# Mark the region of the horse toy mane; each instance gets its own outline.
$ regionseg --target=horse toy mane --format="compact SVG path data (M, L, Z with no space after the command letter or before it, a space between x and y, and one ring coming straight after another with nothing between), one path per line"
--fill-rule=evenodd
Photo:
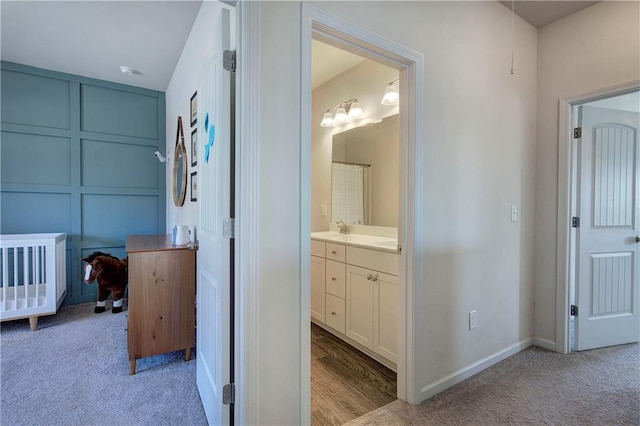
M90 284L96 280L98 283L98 300L94 312L101 313L106 310L106 301L110 293L113 293L113 304L112 313L118 313L123 311L122 304L124 294L128 280L128 258L120 259L107 253L97 251L82 259L86 263L84 279L85 283Z

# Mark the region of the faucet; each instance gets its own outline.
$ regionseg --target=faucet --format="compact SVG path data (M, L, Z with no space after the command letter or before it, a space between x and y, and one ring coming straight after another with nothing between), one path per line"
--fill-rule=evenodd
M335 225L339 225L339 232L342 234L349 234L350 232L350 230L347 224L345 224L342 220L338 220Z

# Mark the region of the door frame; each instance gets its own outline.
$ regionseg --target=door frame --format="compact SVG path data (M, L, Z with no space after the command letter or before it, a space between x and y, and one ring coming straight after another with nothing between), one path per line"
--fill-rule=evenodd
M399 205L398 242L402 248L398 277L398 312L405 315L399 315L398 330L397 394L399 398L413 404L419 403L420 390L415 382L415 325L418 312L416 305L420 298L420 286L415 286L413 278L421 276L421 262L414 262L415 236L420 234L419 223L415 218L415 205L420 205L421 188L415 183L422 182L420 168L415 167L415 163L421 156L421 145L416 142L422 139L422 126L417 117L422 117L423 69L424 59L423 55L341 20L335 18L307 4L302 4L301 49L302 53L301 76L301 165L311 164L312 131L311 108L311 41L314 34L323 41L343 49L372 59L399 70L400 76L400 160L402 172L400 178L400 201ZM309 167L301 167L301 220L300 224L301 272L301 339L303 347L310 347L310 267L311 199L311 172ZM301 352L301 419L310 419L310 350Z
M575 298L574 282L575 278L575 230L570 225L571 218L576 211L576 150L573 137L572 130L577 120L573 113L573 108L586 103L614 96L621 95L640 89L640 79L572 96L559 99L558 152L558 191L556 255L556 335L555 348L549 348L563 354L569 353L571 349L569 331L570 323L569 306Z

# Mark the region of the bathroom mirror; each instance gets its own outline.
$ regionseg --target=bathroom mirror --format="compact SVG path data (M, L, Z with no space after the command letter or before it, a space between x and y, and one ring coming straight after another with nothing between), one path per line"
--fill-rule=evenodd
M173 197L174 205L178 207L183 206L186 194L187 170L187 158L186 149L184 141L184 136L181 117L178 117L178 125L176 137L176 143L174 152L173 163L172 186Z
M341 220L348 224L359 224L392 227L398 227L399 173L399 121L397 113L380 121L333 135L332 152L331 190L332 198L332 223Z

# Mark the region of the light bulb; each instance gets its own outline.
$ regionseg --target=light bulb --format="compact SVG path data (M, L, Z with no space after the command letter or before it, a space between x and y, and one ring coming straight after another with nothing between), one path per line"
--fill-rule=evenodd
M397 105L399 101L399 94L397 89L394 84L390 84L385 88L385 92L381 102L382 105Z
M361 107L357 101L351 104L348 115L351 118L357 118L362 117L363 113L363 111Z
M338 123L343 123L348 120L348 117L345 108L341 107L339 107L336 111L334 118L335 122Z
M325 112L322 120L320 124L321 127L333 127L335 124L334 119L331 113L329 112Z

